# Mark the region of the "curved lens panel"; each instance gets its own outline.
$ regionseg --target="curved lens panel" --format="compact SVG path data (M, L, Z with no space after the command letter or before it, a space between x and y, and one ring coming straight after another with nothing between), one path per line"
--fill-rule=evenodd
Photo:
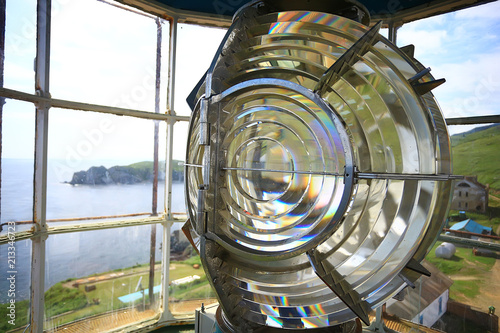
M302 329L333 326L359 317L366 322L370 312L398 292L419 275L413 272L434 242L441 227L449 204L451 181L450 147L445 123L430 90L437 83L419 62L409 57L372 29L342 17L324 13L297 11L262 14L258 6L250 6L240 14L230 30L208 73L192 117L186 168L188 203L192 230L201 240L199 248L205 268L217 293L228 325L237 330L267 326L292 329Z

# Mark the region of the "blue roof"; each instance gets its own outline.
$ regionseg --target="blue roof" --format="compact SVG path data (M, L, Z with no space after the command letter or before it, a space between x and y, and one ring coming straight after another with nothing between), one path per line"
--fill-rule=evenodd
M119 297L118 298L121 302L125 303L129 303L140 299L145 295L144 293L148 294L148 289L147 289L133 293ZM154 294L159 293L161 289L161 285L157 285L159 286L154 286L153 291Z
M466 231L474 233L481 234L485 231L490 234L492 230L492 228L483 226L480 224L471 219L467 219L467 220L462 221L455 224L451 227L450 226L450 230L462 231Z

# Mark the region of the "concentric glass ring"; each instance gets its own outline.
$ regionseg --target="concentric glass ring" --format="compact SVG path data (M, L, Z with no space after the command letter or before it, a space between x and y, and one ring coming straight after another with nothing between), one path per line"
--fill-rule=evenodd
M406 286L407 263L412 260L421 261L433 243L441 227L449 205L451 181L405 178L406 175L451 175L450 148L445 122L432 94L419 92L411 81L423 68L415 59L409 58L382 36L378 36L339 71L337 78L328 81L323 90L316 89L327 71L370 31L368 27L335 15L303 11L295 11L257 15L249 8L233 26L207 77L200 102L194 110L191 124L186 171L189 214L202 240L200 250L205 270L210 277L227 318L234 326L250 324L292 329L333 326L360 316L358 308L367 309L378 307ZM423 84L434 80L430 74L420 75L416 83ZM381 175L378 179L361 178L363 172ZM385 174L398 174L398 179L384 178ZM205 143L203 133L209 133Z
M218 210L223 222L217 224L217 234L243 247L266 255L288 252L318 244L332 233L344 213L351 194L352 175L345 175L346 167L352 170L352 154L348 134L335 113L321 100L316 98L310 91L286 81L273 80L273 87L269 87L267 80L254 80L233 88L220 102L220 152L218 160L224 165L221 184L219 188L223 203Z

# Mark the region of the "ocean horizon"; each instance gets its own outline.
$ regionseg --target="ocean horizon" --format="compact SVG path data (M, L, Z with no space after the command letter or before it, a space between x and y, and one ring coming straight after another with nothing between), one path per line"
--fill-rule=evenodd
M71 278L77 278L132 266L149 262L150 250L151 226L141 226L53 235L49 236L46 241L45 286L46 290L58 282ZM72 185L65 182L71 181L71 171L75 172L102 165L108 168L115 165L128 165L137 161L91 161L76 168L61 169L61 161L49 159L47 185L47 220L121 215L152 212L152 183L148 182L129 185L116 184L102 185ZM1 223L25 221L32 221L33 189L33 160L2 159L2 182ZM31 265L31 240L16 241L16 301L29 299L29 292ZM0 304L8 301L7 293L8 287L7 244L0 245ZM172 187L172 208L174 212L185 212L184 191L184 183L174 183ZM158 187L158 212L164 211L165 186L161 181ZM161 261L162 228L158 225L156 240L156 261ZM16 224L16 231L29 229L31 224ZM5 225L1 233L6 234L9 229ZM174 225L174 230L181 227Z

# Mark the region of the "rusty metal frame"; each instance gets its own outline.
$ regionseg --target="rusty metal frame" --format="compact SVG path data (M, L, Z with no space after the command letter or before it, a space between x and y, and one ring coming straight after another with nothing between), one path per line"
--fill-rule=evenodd
M186 116L174 116L160 113L156 113L123 108L77 102L51 98L50 96L42 96L21 92L15 90L4 88L0 88L0 97L35 103L36 104L45 104L51 107L74 110L87 111L123 116L127 116L150 120L157 120L166 121L170 120L179 121L189 121L190 117Z
M189 121L190 117L184 116L177 116L174 110L174 94L178 18L170 18L170 36L167 114L160 112L159 96L160 88L157 75L155 106L155 112L150 112L56 99L51 98L49 86L50 77L51 0L37 0L37 41L35 71L35 95L0 87L0 99L8 98L33 103L36 107L33 212L33 220L25 223L33 225L32 229L16 233L16 241L32 239L31 288L31 309L29 327L30 332L42 333L44 322L45 244L46 239L51 235L144 225L152 225L152 233L158 223L163 226L162 273L162 285L167 287L169 279L170 238L172 224L186 221L184 217L174 213L171 210L173 157L173 134L174 124L179 121ZM74 110L95 112L125 116L155 121L155 132L159 131L158 122L162 121L167 123L167 173L165 201L167 214L157 214L157 197L152 203L152 214L148 216L119 216L66 219L49 222L76 222L69 224L57 226L47 224L46 214L47 200L46 196L47 186L48 138L49 112L52 107ZM156 320L149 320L132 325L131 328L156 327L172 323L185 323L194 321L194 317L176 318L168 311L169 300L168 292L161 296L161 312ZM161 45L161 30L157 35L157 57L161 56L158 50ZM0 238L0 245L9 242L8 238L4 234ZM103 221L77 223L81 220L99 220ZM160 19L156 18L158 29L161 29ZM156 135L154 145L158 146L158 135Z
M169 30L169 58L167 92L167 114L173 117L177 116L174 109L175 84L176 72L177 42L177 36L178 20L175 16L170 19ZM166 165L165 171L166 175L165 197L166 203L166 215L167 221L172 221L172 183L173 161L173 155L174 127L176 118L167 120ZM162 285L168 285L169 279L170 253L170 240L171 230L173 223L167 222L163 224L163 245L162 249L163 253L162 268ZM162 294L162 314L159 322L168 322L175 321L174 316L170 313L169 306L169 294L166 292Z
M2 88L4 84L4 76L5 54L5 38L6 16L6 0L0 0L0 27L3 27L0 31L0 88ZM2 182L2 178L1 174L2 168L2 162L1 158L2 154L2 139L3 117L3 112L4 98L0 97L0 185ZM1 210L1 194L0 190L0 212Z
M160 216L129 219L122 219L111 221L107 221L87 223L75 223L59 226L49 226L46 232L37 232L34 227L29 230L16 232L15 237L16 241L19 241L33 238L39 236L47 237L51 235L78 232L90 231L106 229L110 229L145 225L183 223L187 219L187 215L180 214L167 221L165 214ZM120 218L131 217L136 214L132 214L130 215L118 216L108 217L110 216L86 218L65 219L57 220L47 220L47 222L58 222L81 221L85 221L111 218L115 219ZM0 235L0 245L7 244L9 241L8 234ZM34 224L30 221L21 221L27 224Z
M144 0L118 0L121 2L149 12L170 22L170 31L167 114L149 112L62 100L51 98L49 90L50 54L50 16L51 0L38 0L37 11L37 61L35 65L36 77L36 94L30 94L0 87L0 102L7 98L35 103L36 109L35 157L34 174L34 205L33 209L34 229L16 233L16 240L33 239L32 252L31 279L32 290L30 328L31 332L43 332L44 314L45 245L45 241L49 235L143 225L163 225L162 269L162 286L168 285L169 276L170 234L171 228L174 223L184 222L185 218L175 217L171 210L172 196L171 183L172 179L173 133L175 123L179 121L189 121L190 117L176 115L174 108L175 76L177 37L177 23L187 23L228 28L232 18L207 16L173 9ZM167 214L150 217L56 226L47 226L46 209L48 126L49 111L50 107L119 115L151 120L165 121L167 125L167 159L166 163L167 183L165 197ZM162 313L159 321L134 324L137 330L142 331L176 322L181 323L192 322L194 318L174 318L168 309L169 298L166 292L161 300ZM448 125L500 122L498 115L489 117L468 117L457 119L447 119ZM0 236L0 245L8 241L5 236ZM397 25L394 25L392 35L395 42Z
M45 249L45 242L47 238L46 209L48 142L49 103L41 101L36 104L35 145L34 186L33 217L36 233L32 240L31 288L31 299L30 328L31 332L43 333L44 315ZM50 60L51 12L51 0L37 0L37 31L35 73L35 87L37 95L46 98L50 97L49 88Z
M229 28L232 21L232 17L223 15L212 15L196 12L173 8L155 1L147 0L116 0L119 2L139 9L165 19L170 19L175 17L179 23L197 24L199 25L216 27Z

